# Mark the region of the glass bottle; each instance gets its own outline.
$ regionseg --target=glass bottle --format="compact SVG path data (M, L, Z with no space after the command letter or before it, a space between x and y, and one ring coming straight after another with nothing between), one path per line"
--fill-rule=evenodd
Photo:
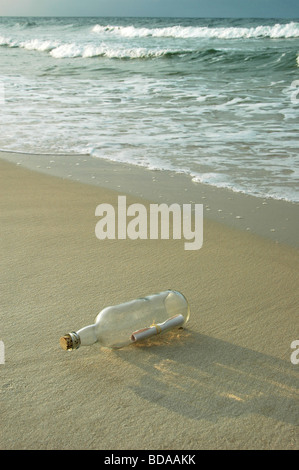
M60 345L65 350L72 350L77 349L81 346L89 346L98 341L102 347L120 348L171 329L183 327L189 318L190 310L188 303L184 295L177 291L171 290L166 291L140 298L114 306L105 307L95 318L95 323L85 327L75 332L71 332L60 338Z

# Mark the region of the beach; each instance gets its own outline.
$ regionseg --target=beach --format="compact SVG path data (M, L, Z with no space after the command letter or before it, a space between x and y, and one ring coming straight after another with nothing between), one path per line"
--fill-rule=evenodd
M0 161L1 275L1 324L0 339L5 345L5 364L0 364L1 382L1 449L199 450L204 449L298 449L298 365L291 362L291 343L298 338L299 265L298 246L298 205L248 196L207 186L196 186L179 175L172 193L172 175L133 168L132 183L120 165L84 172L83 156L68 164L65 158L63 171L56 158L44 159L44 170L36 156L3 155ZM184 330L175 330L138 344L117 350L104 349L98 343L69 352L60 349L59 336L90 324L102 308L168 289L180 290L188 299L191 311L190 319ZM95 208L102 202L116 207L119 194L126 195L128 203L142 203L147 207L152 201L204 204L204 232L202 249L184 251L184 240L98 240L95 235Z

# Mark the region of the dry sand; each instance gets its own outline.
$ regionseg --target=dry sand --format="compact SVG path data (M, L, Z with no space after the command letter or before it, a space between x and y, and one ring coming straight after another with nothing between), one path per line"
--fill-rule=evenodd
M1 221L0 338L5 344L5 364L0 364L1 408L0 449L157 449L298 449L298 366L291 363L291 342L298 338L298 286L299 258L297 249L205 219L203 248L198 251L183 251L183 240L146 240L99 241L95 236L95 207L102 202L116 204L118 194L114 191L44 175L0 161ZM169 288L183 291L191 304L191 319L184 331L168 333L152 341L115 351L101 348L98 344L71 352L60 350L59 339L62 334L89 324L103 307ZM127 201L140 202L135 196Z

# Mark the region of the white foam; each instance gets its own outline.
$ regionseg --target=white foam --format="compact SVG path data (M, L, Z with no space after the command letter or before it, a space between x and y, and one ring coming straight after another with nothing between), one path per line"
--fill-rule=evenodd
M48 51L50 51L59 45L58 41L57 41L33 39L28 41L20 42L20 47L21 47L28 50L34 50L43 52Z
M11 39L12 38L3 37L5 36L0 36L0 46L4 46L13 47L17 46L17 42Z
M201 183L213 185L219 187L229 187L229 186L226 180L227 178L225 174L221 173L222 174L215 172L211 172L207 173L197 174L191 173L192 181L196 183Z
M72 44L67 44L61 45L51 50L50 55L55 58L71 58L78 57L82 54L81 52L81 48L76 45L75 43L70 43Z
M158 57L173 53L177 53L180 51L172 51L168 49L149 49L141 47L135 47L129 48L108 46L104 44L99 46L87 45L79 45L75 43L69 44L62 44L50 51L50 55L55 58L71 58L80 57L84 58L101 57L120 59L134 59Z
M150 36L155 37L192 38L211 38L226 39L249 38L258 38L262 37L274 39L281 38L294 38L299 37L299 23L293 22L285 24L277 24L273 26L260 26L248 28L249 27L190 27L176 26L156 28L139 28L132 26L105 25L107 26L96 25L92 28L92 32L104 35L108 33L130 38L139 37L146 37Z

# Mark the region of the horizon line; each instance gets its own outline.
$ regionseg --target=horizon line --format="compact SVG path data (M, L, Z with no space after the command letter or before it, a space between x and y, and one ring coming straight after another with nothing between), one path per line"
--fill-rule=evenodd
M168 18L201 19L271 19L275 20L280 19L298 20L299 22L299 17L279 16L216 16L173 16L159 15L161 16L141 15L70 15L33 15L0 15L0 18L26 18L30 17L39 18L154 18Z

